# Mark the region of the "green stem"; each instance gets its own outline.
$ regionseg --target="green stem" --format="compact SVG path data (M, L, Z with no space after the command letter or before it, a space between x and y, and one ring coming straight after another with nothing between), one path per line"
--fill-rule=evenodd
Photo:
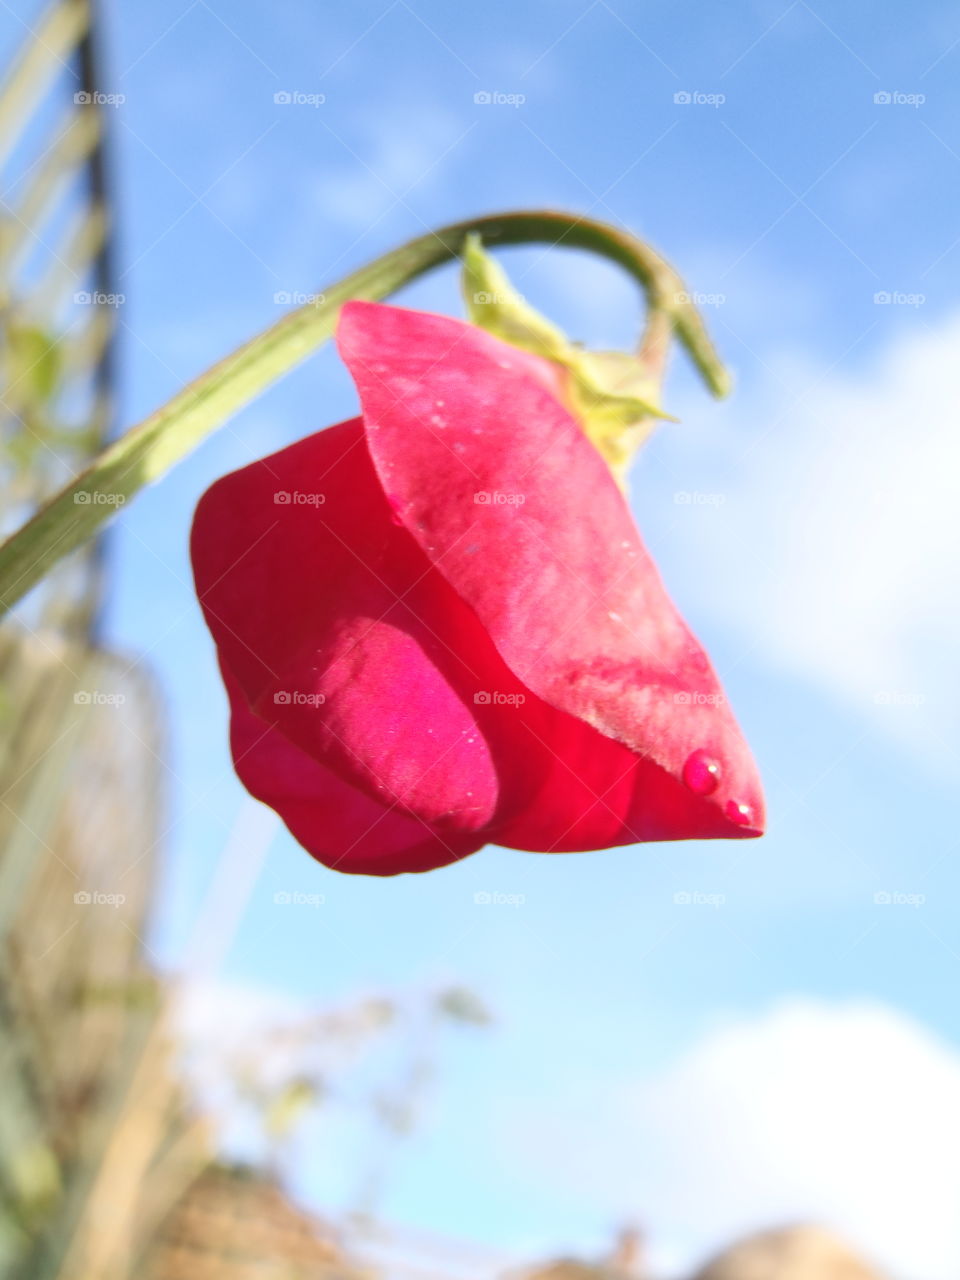
M82 545L126 500L157 479L212 432L332 335L340 307L350 299L379 300L458 254L468 233L478 232L487 246L538 243L590 250L617 262L645 288L651 316L665 315L715 395L725 394L727 378L695 308L687 302L681 280L658 254L640 240L608 224L551 210L486 216L440 228L378 258L331 287L315 301L293 311L200 376L159 409L107 447L77 479L59 492L0 547L0 614L10 609L65 556Z

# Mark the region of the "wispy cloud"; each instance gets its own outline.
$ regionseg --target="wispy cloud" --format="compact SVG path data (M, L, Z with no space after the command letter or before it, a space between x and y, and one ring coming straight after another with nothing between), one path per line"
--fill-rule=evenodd
M907 1017L880 1003L831 1004L787 999L765 1014L720 1027L656 1075L612 1089L593 1090L593 1106L567 1106L565 1131L543 1146L552 1179L577 1184L576 1190L616 1211L648 1222L658 1254L684 1269L741 1234L777 1223L815 1220L832 1227L884 1267L912 1280L946 1280L960 1269L960 1222L954 1210L960 1193L960 1054Z
M723 459L717 465L694 455L707 433L697 433L678 445L700 469L700 488L720 497L713 503L690 503L670 534L700 557L708 533L712 562L736 570L696 577L712 608L761 655L812 680L864 714L880 733L901 741L933 769L949 771L958 764L954 728L960 715L960 691L955 672L960 636L960 508L956 498L960 451L960 318L923 326L912 311L913 330L887 343L881 354L856 373L840 373L782 360L768 363L769 377L746 404L742 399L723 415L737 425L719 445ZM697 487L685 465L685 490Z

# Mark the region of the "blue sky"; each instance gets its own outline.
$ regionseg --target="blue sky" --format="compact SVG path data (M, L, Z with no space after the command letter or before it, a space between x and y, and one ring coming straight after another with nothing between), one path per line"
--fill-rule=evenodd
M222 354L281 315L278 292L313 292L379 252L445 221L505 208L557 206L615 220L650 238L709 301L704 314L738 382L732 400L715 405L678 355L664 402L683 422L662 429L638 465L633 488L636 516L672 592L712 654L767 780L771 832L759 843L662 845L556 859L491 850L428 877L346 879L315 865L282 833L273 842L220 980L308 1002L452 979L471 984L498 1013L496 1029L450 1040L429 1121L396 1163L382 1210L391 1219L460 1235L510 1252L601 1247L620 1217L646 1218L665 1265L682 1265L739 1229L779 1216L826 1215L905 1276L945 1277L960 1261L946 1190L960 1194L944 1116L960 1099L955 791L958 639L955 497L960 271L956 210L960 186L960 15L953 4L739 0L728 5L549 0L454 7L439 0L358 0L348 5L180 0L164 6L124 5L107 2L107 90L126 95L111 119L120 201L122 424L132 424ZM329 347L246 411L122 514L114 530L109 637L153 671L169 699L170 833L153 948L176 967L208 881L245 800L228 764L224 699L190 584L185 540L195 500L215 476L355 411L353 390ZM597 346L630 344L641 314L633 288L609 266L576 254L529 249L502 255L522 292L577 337ZM300 1191L326 1207L348 1196L320 1140L296 1159ZM460 314L451 270L405 291L405 304ZM797 1133L749 1127L764 1102L803 1117ZM279 890L324 894L323 907L276 906ZM895 1118L870 1125L865 1077ZM481 890L523 896L522 906L477 906ZM522 97L520 104L475 102L476 93ZM823 1165L846 1173L823 1193ZM278 92L325 100L275 103Z

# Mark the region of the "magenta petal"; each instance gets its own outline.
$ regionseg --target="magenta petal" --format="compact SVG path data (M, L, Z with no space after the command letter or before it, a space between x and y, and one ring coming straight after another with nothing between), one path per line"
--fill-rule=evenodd
M469 605L510 670L534 696L628 750L642 763L632 780L631 802L618 807L634 814L647 839L755 835L763 828L763 802L756 770L709 660L673 607L604 461L551 391L548 374L532 375L537 362L473 327L439 316L355 301L343 308L338 345L359 389L371 456L393 510L455 592ZM702 795L683 784L685 761L699 750L719 760L719 782L713 794Z
M483 840L443 838L422 822L401 812L397 807L387 807L356 788L297 747L276 728L252 714L236 682L225 669L224 677L231 704L231 745L237 774L252 795L279 811L294 837L312 856L329 867L345 872L380 875L431 870L454 862L481 848Z
M498 809L499 783L485 738L477 729L471 691L483 684L472 668L474 637L489 649L489 641L407 532L395 523L373 473L360 424L354 421L314 435L218 481L201 500L193 527L193 557L199 597L222 658L252 711L308 754L377 801L396 806L452 834L481 829Z

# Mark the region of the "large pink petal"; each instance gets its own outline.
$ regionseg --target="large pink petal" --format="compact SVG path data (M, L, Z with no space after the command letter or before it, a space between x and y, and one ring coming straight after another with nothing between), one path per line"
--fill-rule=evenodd
M484 840L444 838L417 819L382 804L356 788L297 747L275 727L252 714L236 681L224 667L223 675L231 703L231 745L237 774L251 794L277 810L298 842L316 859L338 871L375 875L425 871L451 864L480 848Z
M605 463L555 396L543 364L475 328L444 317L357 302L343 308L338 343L360 393L371 456L394 512L456 592L473 610L511 671L533 695L642 758L619 810L649 838L757 834L762 828L762 797L755 768L708 659L671 603ZM708 796L683 786L684 768L698 751L719 762L720 781ZM612 756L599 771L613 783Z
M301 748L371 796L452 833L482 829L498 809L498 773L463 686L485 687L473 663L490 644L469 610L460 602L407 532L395 522L373 472L360 423L356 420L317 434L219 480L200 501L191 546L199 598L221 654L251 709Z

